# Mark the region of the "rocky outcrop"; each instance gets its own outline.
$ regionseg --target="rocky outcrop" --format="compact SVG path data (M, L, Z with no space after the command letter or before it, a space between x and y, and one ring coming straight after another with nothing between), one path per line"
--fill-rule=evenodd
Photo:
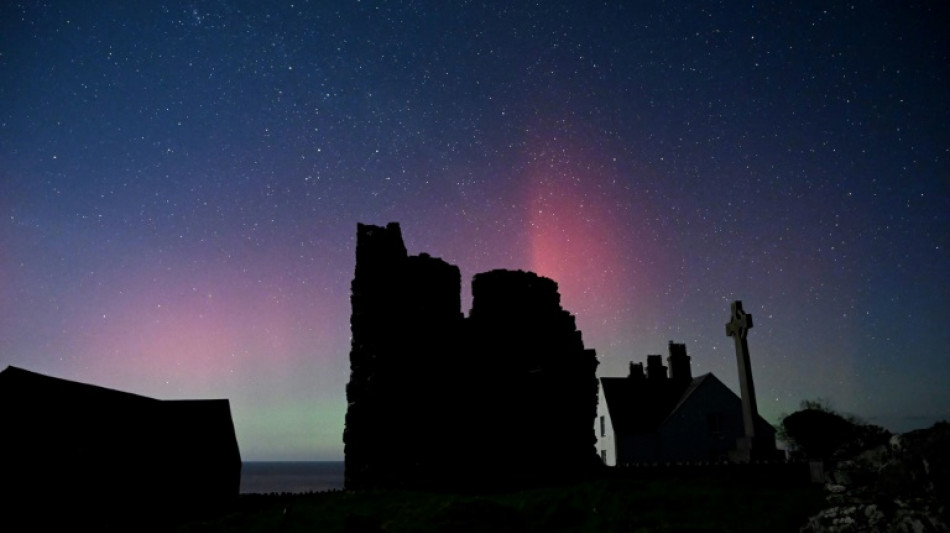
M810 519L801 532L856 532L860 531L925 533L947 531L950 524L946 502L950 501L950 424L942 421L931 428L893 436L888 443L863 452L845 461L838 462L828 477L828 507Z
M358 225L356 273L352 285L351 377L347 387L348 405L344 435L347 487L469 488L484 485L495 486L537 480L550 472L582 471L597 463L593 427L597 403L596 358L594 351L585 349L572 315L561 307L556 282L529 272L498 270L476 275L472 283L473 307L468 319L460 311L460 276L458 268L430 255L408 256L398 224L392 223L385 227Z

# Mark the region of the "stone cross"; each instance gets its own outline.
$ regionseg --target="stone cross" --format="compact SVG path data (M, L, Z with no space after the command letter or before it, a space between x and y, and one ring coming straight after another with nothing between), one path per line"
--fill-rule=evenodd
M737 358L745 436L750 440L755 437L755 421L758 415L747 339L748 330L753 327L752 316L744 312L741 301L734 301L731 305L731 319L726 325L726 335L734 338Z

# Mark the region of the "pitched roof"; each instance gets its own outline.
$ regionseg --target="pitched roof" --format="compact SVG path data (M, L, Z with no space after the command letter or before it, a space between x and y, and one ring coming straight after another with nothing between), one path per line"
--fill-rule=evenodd
M741 402L740 397L736 394L711 373L707 373L693 379L685 384L667 380L652 383L649 379L613 378L604 378L600 379L614 431L623 434L639 434L655 432L671 417L688 403L691 397L703 386L719 385L731 393ZM770 424L759 415L756 420L762 427L771 428Z
M15 367L8 367L0 373L0 456L4 460L4 475L0 477L0 493L14 497L0 503L0 509L26 509L37 503L71 510L96 522L122 516L173 517L225 505L239 494L241 461L228 400L181 400L165 401L79 382L52 377ZM75 480L82 480L84 491L70 490Z
M654 381L649 379L617 378L605 378L600 379L608 409L614 429L617 433L634 434L654 432L679 403L685 393L695 382L700 381L702 377L694 379L690 382L678 382L666 379Z
M220 453L232 455L234 461L240 462L239 452L228 399L194 400L160 400L131 393L45 375L9 365L0 374L0 423L8 425L21 425L48 436L57 433L88 436L91 431L104 432L111 425L121 425L123 438L154 441L161 440L166 446L177 446L179 442L186 442L190 448L217 446Z
M664 420L675 413L687 402L694 392L702 386L708 380L714 380L717 382L721 383L713 374L707 373L693 379L690 384L684 392L677 403Z
M81 394L84 398L101 401L118 400L143 404L160 401L155 399L131 393L80 382L68 380L34 372L13 366L9 366L0 373L0 393L24 397L45 396L66 394L75 395Z

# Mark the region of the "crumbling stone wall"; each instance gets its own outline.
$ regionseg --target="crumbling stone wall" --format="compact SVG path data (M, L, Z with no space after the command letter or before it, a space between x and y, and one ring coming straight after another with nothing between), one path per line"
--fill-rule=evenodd
M460 274L457 267L426 255L408 257L398 224L389 224L386 228L358 225L356 274L352 283L351 348L351 378L347 388L348 406L344 436L347 486L399 486L434 467L431 452L437 421L439 381L448 379L441 369L454 352L462 322L460 307Z
M474 276L472 285L473 305L466 327L472 359L478 361L481 370L487 374L478 380L484 383L484 409L474 415L476 419L480 415L486 428L480 448L491 450L492 461L503 471L534 477L545 473L584 468L595 453L596 438L593 429L597 403L596 358L594 350L586 350L572 314L560 307L560 296L555 282L530 272L496 270ZM490 471L492 464L482 466Z
M596 358L594 351L586 349L572 315L561 307L556 282L529 272L497 270L476 275L472 282L473 306L468 319L461 314L459 268L427 255L408 256L397 223L384 227L358 225L356 274L352 286L352 315L351 378L347 388L348 406L344 436L347 488L400 487L462 488L538 481L546 475L559 476L591 468L597 463L593 427L597 403Z

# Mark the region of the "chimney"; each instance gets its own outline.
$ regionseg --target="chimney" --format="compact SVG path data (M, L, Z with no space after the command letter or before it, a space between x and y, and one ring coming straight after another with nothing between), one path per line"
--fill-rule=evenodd
M668 347L669 354L667 361L671 380L687 382L692 380L690 358L687 353L685 344L675 343L671 340Z
M646 371L647 375L647 379L652 381L657 380L655 381L665 380L667 377L667 368L662 363L662 355L647 355L647 366Z
M630 362L629 367L629 378L636 380L644 380L644 369L642 363L636 363Z

